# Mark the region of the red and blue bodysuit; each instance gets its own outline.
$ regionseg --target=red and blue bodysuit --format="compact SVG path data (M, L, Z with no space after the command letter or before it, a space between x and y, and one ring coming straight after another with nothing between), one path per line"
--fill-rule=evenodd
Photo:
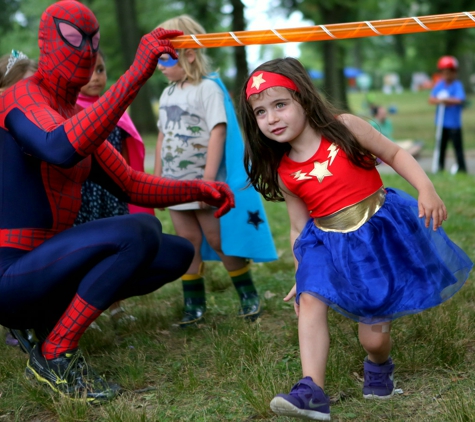
M99 26L95 17L87 7L76 1L60 1L47 8L41 19L39 31L40 58L38 73L8 89L0 98L0 324L13 328L52 327L42 346L42 352L47 359L77 347L80 336L95 318L115 301L135 295L147 294L185 273L193 257L193 246L184 239L162 233L160 222L153 215L137 214L108 218L72 227L80 206L81 185L88 177L128 203L151 207L163 207L188 201L203 200L219 208L218 215L222 215L233 206L232 194L224 183L195 181L171 181L133 170L113 147L105 140L140 88L153 73L160 53L176 54L167 38L179 35L177 31L154 30L142 38L135 60L130 68L97 102L83 110L76 106L79 90L91 77L99 45Z

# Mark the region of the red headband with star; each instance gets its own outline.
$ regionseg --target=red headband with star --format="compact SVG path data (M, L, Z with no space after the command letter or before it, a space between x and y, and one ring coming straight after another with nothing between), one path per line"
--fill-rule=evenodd
M284 87L298 92L299 91L296 85L292 80L287 77L276 73L263 71L259 72L259 71L253 74L250 78L247 84L246 91L246 99L248 100L251 95L259 93L269 88L274 87Z

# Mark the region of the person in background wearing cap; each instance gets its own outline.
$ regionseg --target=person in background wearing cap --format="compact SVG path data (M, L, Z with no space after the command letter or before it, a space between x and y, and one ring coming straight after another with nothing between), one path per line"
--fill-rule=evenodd
M441 75L441 79L436 83L431 92L429 103L437 106L436 115L436 125L442 125L438 166L438 171L443 171L445 164L445 155L449 139L453 143L458 167L453 167L453 173L460 172L467 172L463 149L462 128L462 110L465 99L465 93L463 85L457 78L458 62L456 58L452 56L442 56L438 62L437 67ZM440 121L438 117L441 106L446 107Z

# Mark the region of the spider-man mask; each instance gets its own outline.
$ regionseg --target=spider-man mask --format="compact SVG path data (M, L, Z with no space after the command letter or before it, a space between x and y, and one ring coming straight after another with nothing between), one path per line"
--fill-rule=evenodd
M47 8L41 18L39 29L39 45L40 49L39 68L40 73L55 83L71 87L75 86L80 87L88 83L92 75L99 45L99 24L92 11L78 1L70 0L64 0L56 3Z

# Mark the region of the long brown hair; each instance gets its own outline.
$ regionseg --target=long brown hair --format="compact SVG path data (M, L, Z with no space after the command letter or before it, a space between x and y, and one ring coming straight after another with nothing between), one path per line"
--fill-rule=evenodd
M10 53L0 57L0 89L7 88L13 85L17 82L21 80L28 71L35 72L37 71L38 67L37 63L33 60L29 59L20 59L15 62L7 74L5 74L7 69L8 62L10 57Z
M339 145L346 154L351 162L360 167L368 169L375 166L375 158L369 151L363 148L352 133L337 117L341 112L337 110L323 98L319 94L313 85L307 72L297 59L291 58L282 58L269 61L259 66L253 73L260 71L272 72L283 75L292 80L296 84L298 91L289 90L293 99L301 105L312 128L329 140ZM252 74L244 84L241 91L240 104L240 114L244 135L245 147L244 160L245 168L251 184L269 201L284 201L283 195L279 187L277 169L284 154L291 150L291 146L287 143L278 143L266 137L260 130L251 106L246 99L246 85Z

